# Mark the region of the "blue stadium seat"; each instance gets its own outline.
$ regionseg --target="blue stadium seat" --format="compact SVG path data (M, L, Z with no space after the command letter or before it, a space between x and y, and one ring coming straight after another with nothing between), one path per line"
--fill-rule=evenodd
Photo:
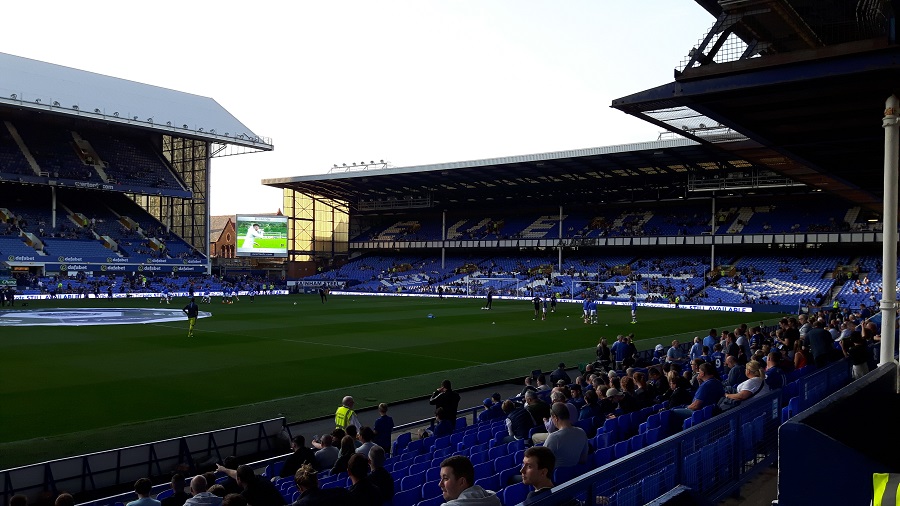
M501 487L499 474L493 474L486 477L480 478L476 478L475 484L480 486L486 490L490 490L495 491L499 490Z
M629 439L631 452L637 452L645 446L645 434L638 434L633 436Z
M425 478L425 472L423 471L416 474L412 474L401 479L400 486L400 491L405 491L414 488L421 488L421 486L424 482Z
M493 460L497 458L508 454L508 445L502 445L500 446L496 446L490 449L488 453L488 459Z
M397 455L405 449L407 445L411 442L411 433L407 432L400 434L392 444L391 455Z
M159 493L156 497L156 501L161 501L166 498L170 497L174 495L174 490L170 488L168 489L163 491Z
M422 487L422 495L423 499L429 499L435 497L440 497L442 493L439 483L439 478L429 479L426 476L426 480Z
M427 483L432 481L437 482L440 477L440 466L434 466L426 470L425 482ZM424 492L423 495L424 497Z
M421 487L416 487L409 490L402 491L395 493L395 494L391 502L392 506L415 506L421 499Z
M576 464L578 465L570 466L558 467L554 469L553 478L552 480L555 485L561 484L583 474L584 474L590 470L589 464Z
M424 472L433 466L430 461L425 462L421 462L415 463L408 468L407 475L412 475Z
M467 421L465 417L460 417L456 419L455 427L455 431L460 431L466 428L467 424Z
M488 450L484 450L480 451L471 453L470 459L473 465L481 464L489 461L488 454Z
M510 483L513 476L521 475L521 466L512 466L505 469L498 470L498 474L500 479L500 488Z
M421 500L423 501L418 502L416 506L439 506L445 503L444 498L440 495L427 499Z
M482 463L474 465L474 475L476 479L485 478L494 474L493 461L487 461Z
M508 454L498 457L494 461L494 469L499 471L500 470L507 469L518 464L514 462L514 454Z
M589 439L594 437L596 433L596 429L593 424L592 420L588 418L588 419L579 420L572 425L583 429Z
M600 448L593 453L591 457L591 465L595 468L600 467L609 463L614 459L614 448L615 447L611 446Z
M517 483L508 486L502 489L502 501L504 505L516 505L524 501L530 489L527 485L521 483Z
M627 440L618 443L614 445L614 453L616 459L622 458L630 453L630 442Z
M478 444L477 433L472 432L468 432L463 435L461 440L456 446L458 451L467 449L472 447Z
M508 453L514 453L518 451L526 449L526 439L519 439L509 443L507 446L508 450Z
M451 441L452 435L446 435L448 436L443 436L435 439L430 447L429 451L433 452L437 450L449 447L451 445Z
M648 430L645 434L645 445L648 446L658 442L661 438L662 429L658 427L653 429Z
M610 446L618 442L615 433L606 432L602 432L597 435L594 439L594 447L598 449Z

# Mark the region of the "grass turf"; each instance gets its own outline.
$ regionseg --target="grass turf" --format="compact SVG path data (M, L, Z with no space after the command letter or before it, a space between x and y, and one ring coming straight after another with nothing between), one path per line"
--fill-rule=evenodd
M711 327L723 328L760 321L760 315L639 308L637 325L631 325L629 307L600 307L600 325L583 325L580 304L562 304L546 321L534 320L530 302L495 300L493 311L480 310L482 300L333 296L323 305L317 296L273 296L224 306L217 301L200 307L214 316L198 320L194 339L186 338L186 322L133 325L63 327L5 327L0 352L4 358L0 378L0 468L235 425L283 415L293 422L330 414L343 394L354 394L360 407L426 396L443 377L452 378L457 389L520 377L537 367L550 371L560 359L572 364L590 361L599 338L635 331L639 349L704 334ZM160 307L157 300L34 301L27 309L63 307ZM178 309L187 302L181 298L168 307Z

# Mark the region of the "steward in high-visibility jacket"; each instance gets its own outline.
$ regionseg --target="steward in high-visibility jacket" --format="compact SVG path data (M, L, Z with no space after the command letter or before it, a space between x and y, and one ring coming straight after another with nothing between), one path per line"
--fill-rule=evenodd
M355 403L351 396L347 396L343 398L341 406L337 408L335 415L335 424L337 428L345 430L350 424L355 425L358 430L361 426L355 413L352 409Z
M873 506L884 506L900 504L900 474L873 473L873 483L874 489Z

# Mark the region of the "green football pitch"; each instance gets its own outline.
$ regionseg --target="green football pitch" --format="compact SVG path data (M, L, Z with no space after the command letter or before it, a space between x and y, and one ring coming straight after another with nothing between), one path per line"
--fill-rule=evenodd
M639 349L705 334L710 327L725 328L771 320L777 315L639 308L637 324L631 324L629 307L599 307L599 325L582 324L580 304L562 304L546 321L534 320L530 302L495 300L493 311L481 310L483 300L461 299L331 296L325 305L315 295L258 297L252 305L247 298L226 306L217 299L200 309L213 315L198 321L194 338L187 338L187 321L107 326L5 326L0 344L3 363L0 372L0 468L231 426L283 415L291 422L329 415L344 394L355 395L358 409L384 402L396 402L430 394L443 377L450 378L457 389L523 377L536 367L551 371L560 360L573 365L591 361L599 338L635 332ZM35 302L22 309L160 307L158 300L128 299ZM187 301L176 298L168 308L180 309Z

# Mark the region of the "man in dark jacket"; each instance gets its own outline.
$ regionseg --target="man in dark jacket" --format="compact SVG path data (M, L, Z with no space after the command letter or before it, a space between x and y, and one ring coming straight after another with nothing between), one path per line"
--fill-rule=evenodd
M505 400L502 405L503 412L506 413L506 426L509 434L504 440L504 442L510 442L521 439L526 439L531 428L535 426L534 420L529 412L523 408L518 406L510 400Z
M455 420L457 415L460 398L459 394L452 390L450 379L444 379L440 388L433 393L430 399L429 403L435 406L435 416L438 416L438 409L443 408L440 415L441 419Z
M560 362L557 369L551 373L550 378L552 384L556 384L560 379L564 380L567 385L571 383L571 379L565 369L565 363Z

